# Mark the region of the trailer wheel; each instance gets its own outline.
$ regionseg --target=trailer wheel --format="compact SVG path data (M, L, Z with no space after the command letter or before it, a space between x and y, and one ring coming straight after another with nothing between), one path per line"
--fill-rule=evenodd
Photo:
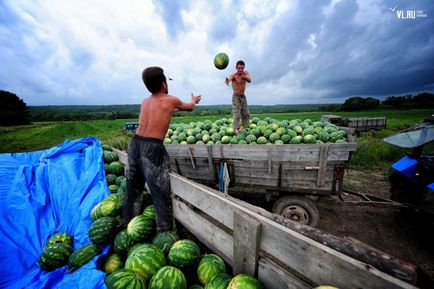
M318 225L319 219L319 212L316 206L313 202L306 198L301 196L284 196L278 199L277 199L273 207L273 213L281 215L293 221L295 221L305 225L308 225L314 227Z

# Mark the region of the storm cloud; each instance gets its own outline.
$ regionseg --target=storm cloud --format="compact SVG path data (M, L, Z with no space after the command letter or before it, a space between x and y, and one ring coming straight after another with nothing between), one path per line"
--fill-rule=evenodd
M202 104L228 104L231 100L231 89L224 84L224 78L235 71L235 62L242 58L253 79L246 92L250 104L339 103L354 95L377 97L381 99L389 95L401 95L434 90L434 2L426 0L402 1L370 0L291 1L285 0L251 1L185 1L131 0L122 2L116 1L33 1L7 0L0 2L0 89L14 92L30 105L67 104L123 104L138 103L149 94L142 84L140 74L144 67L154 65L163 67L167 75L175 80L169 83L169 92L188 102L191 91L203 95ZM213 58L219 52L226 52L230 58L229 68L220 72L213 65Z

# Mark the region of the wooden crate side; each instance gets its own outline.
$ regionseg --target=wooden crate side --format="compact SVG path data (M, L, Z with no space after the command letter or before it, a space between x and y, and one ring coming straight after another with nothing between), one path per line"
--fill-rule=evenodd
M384 273L371 266L351 258L270 220L226 199L222 194L171 173L171 180L172 190L175 194L209 215L209 216L225 225L228 229L233 230L234 216L234 210L237 209L253 217L262 224L260 243L260 249L272 256L314 282L318 284L332 283L338 287L345 288L414 288L414 287L398 279Z

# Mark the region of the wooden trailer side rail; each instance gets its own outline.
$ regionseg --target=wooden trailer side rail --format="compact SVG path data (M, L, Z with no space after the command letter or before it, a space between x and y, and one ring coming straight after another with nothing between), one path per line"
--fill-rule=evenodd
M311 288L320 284L329 284L341 288L413 288L416 281L416 269L414 265L403 262L360 243L342 239L334 236L330 238L325 234L316 229L291 222L269 212L187 179L174 173L170 173L174 216L181 223L205 245L223 258L234 270L234 274L245 272L256 276L268 289L293 288ZM121 162L127 163L126 153L117 151Z

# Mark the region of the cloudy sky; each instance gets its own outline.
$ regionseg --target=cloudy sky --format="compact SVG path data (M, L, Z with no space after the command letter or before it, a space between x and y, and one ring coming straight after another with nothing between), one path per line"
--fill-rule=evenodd
M425 91L434 91L434 2L430 0L256 0L235 1L227 0L124 0L0 0L0 89L14 92L29 105L100 104L137 104L148 94L141 80L141 71L148 66L161 66L173 80L169 82L169 92L185 101L189 101L191 92L203 95L202 104L231 104L231 88L224 85L224 78L235 71L235 62L242 58L253 79L246 92L249 104L342 103L346 98L356 95L383 98L388 95L401 95ZM213 65L213 58L219 52L226 52L231 60L226 70L217 70Z

